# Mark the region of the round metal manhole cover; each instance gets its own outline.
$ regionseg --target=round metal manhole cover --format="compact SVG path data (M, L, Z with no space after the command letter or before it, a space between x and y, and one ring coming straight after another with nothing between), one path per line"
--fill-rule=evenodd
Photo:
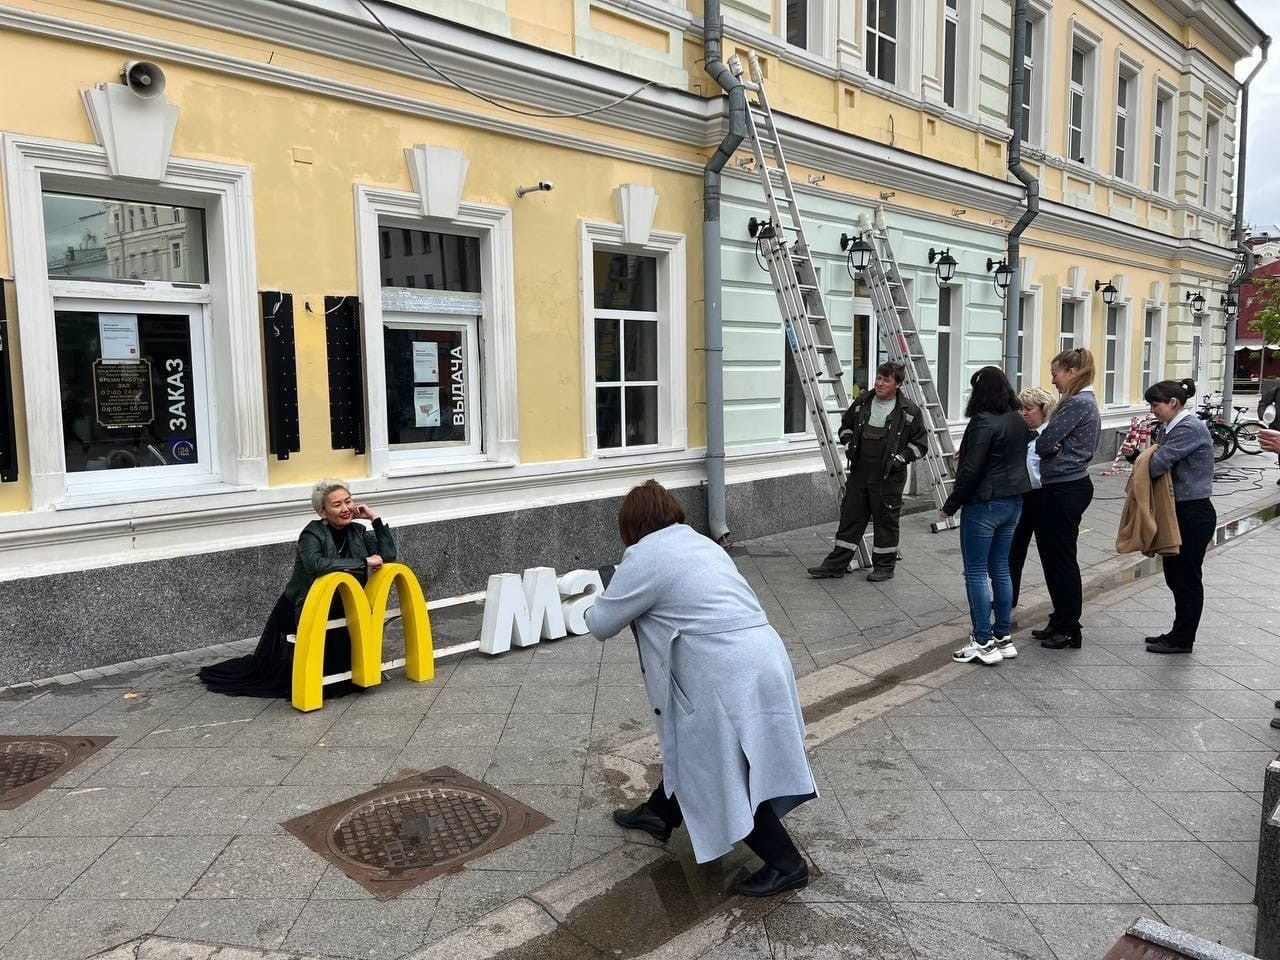
M70 760L71 754L65 747L55 742L40 740L28 740L0 744L0 795L50 775L57 771Z
M364 867L396 871L441 865L467 856L502 830L507 821L507 810L496 799L479 792L451 786L432 786L399 790L361 802L339 818L329 837L335 854Z

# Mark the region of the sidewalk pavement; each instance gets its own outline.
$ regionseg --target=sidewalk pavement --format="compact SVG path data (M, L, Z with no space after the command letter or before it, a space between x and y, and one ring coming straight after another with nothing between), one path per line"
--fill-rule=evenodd
M612 825L611 808L637 802L655 780L657 754L632 642L573 637L489 658L473 653L438 661L436 680L419 686L395 675L379 687L302 715L284 703L212 696L195 681L193 664L221 658L223 650L91 680L0 693L0 734L115 735L116 740L26 804L0 814L0 960L59 960L102 955L121 960L341 957L393 960L669 958L1097 958L1141 914L1248 952L1252 948L1253 890L1263 768L1280 750L1280 732L1267 727L1280 691L1280 602L1274 586L1280 524L1268 523L1212 550L1206 568L1207 616L1193 657L1147 655L1140 638L1168 626L1172 604L1159 574L1111 552L1122 482L1102 479L1080 543L1096 593L1086 602L1086 645L1079 651L1043 651L1018 632L1019 657L993 667L953 665L948 656L968 632L955 533L927 534L928 515L904 518L903 562L893 582L808 580L803 569L827 552L831 530L809 529L741 544L732 551L786 641L796 667L821 797L787 818L819 876L796 896L746 902L725 892L750 855L697 867L681 830L665 847ZM281 823L410 772L447 765L484 780L556 821L544 830L383 903L281 829ZM1272 462L1265 473L1214 491L1221 517L1280 500ZM1038 568L1028 564L1024 629L1043 600Z

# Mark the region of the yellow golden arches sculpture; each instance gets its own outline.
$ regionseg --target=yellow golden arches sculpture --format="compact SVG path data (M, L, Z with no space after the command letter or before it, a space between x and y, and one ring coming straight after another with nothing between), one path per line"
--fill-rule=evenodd
M364 588L351 574L338 572L324 575L313 582L305 600L297 631L292 674L292 706L305 713L323 707L323 663L326 626L334 595L340 596L352 645L352 683L367 688L380 684L385 617L392 588L397 586L405 638L405 675L410 681L423 682L434 678L433 643L429 617L423 590L410 568L401 563L386 563L373 573Z

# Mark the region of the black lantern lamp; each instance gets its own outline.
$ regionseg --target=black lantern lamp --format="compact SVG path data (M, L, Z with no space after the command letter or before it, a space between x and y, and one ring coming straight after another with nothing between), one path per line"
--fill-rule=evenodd
M1238 314L1238 300L1233 296L1228 294L1221 297L1221 303L1226 321L1230 322L1235 320Z
M852 237L843 233L840 238L840 250L847 252L846 267L851 278L855 279L867 266L874 251L871 245L864 240L861 233Z
M959 262L951 255L949 248L938 250L931 248L928 253L928 262L932 264L936 263L935 271L937 284L940 288L948 285L954 277Z
M997 260L988 257L986 264L986 269L990 274L994 269L993 281L998 296L1003 299L1007 296L1007 292L1011 283L1013 271L1004 258Z
M1104 304L1109 307L1115 304L1119 291L1116 286L1109 280L1105 285L1100 281L1095 279L1094 292L1101 291Z
M1191 309L1194 315L1198 317L1204 313L1206 304L1206 298L1198 291L1193 292L1188 290L1183 298L1190 303Z

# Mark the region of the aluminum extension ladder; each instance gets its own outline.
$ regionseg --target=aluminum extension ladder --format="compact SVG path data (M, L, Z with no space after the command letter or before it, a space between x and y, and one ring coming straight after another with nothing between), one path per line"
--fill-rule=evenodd
M873 248L864 275L869 289L881 339L889 359L904 364L906 375L902 388L921 410L929 442L929 452L918 463L927 472L936 504L940 509L950 494L954 481L955 450L933 372L928 364L914 319L912 307L886 230L882 226L864 231L862 237ZM934 520L932 527L934 532L958 526L958 518Z
M753 102L748 98L748 122L757 171L767 201L768 219L762 222L752 218L749 229L767 265L783 317L786 336L805 397L807 409L830 482L838 503L843 499L846 483L845 455L830 417L842 417L851 402L843 378L844 370L834 344L834 337L826 312L794 190L766 95L757 55L752 51L749 55L751 82L742 80L742 63L736 55L729 58L730 70L757 99ZM870 555L865 536L857 551L859 564L870 567Z
M842 501L847 480L844 451L830 417L841 417L851 403L843 379L844 371L821 294L794 189L784 157L755 52L749 53L751 81L742 83L757 99L748 101L748 122L757 171L767 202L769 218L762 223L753 219L750 227L768 267L784 321L785 330L828 477L838 502ZM902 388L921 409L929 441L929 454L920 462L929 473L935 501L940 507L950 493L954 449L933 378L923 353L900 274L885 232L872 233L874 253L869 281L879 332L890 358L904 364L907 375ZM857 549L858 564L871 566L869 537L864 536ZM730 70L742 80L742 64L736 56L729 59ZM955 519L933 523L934 532L955 525Z

